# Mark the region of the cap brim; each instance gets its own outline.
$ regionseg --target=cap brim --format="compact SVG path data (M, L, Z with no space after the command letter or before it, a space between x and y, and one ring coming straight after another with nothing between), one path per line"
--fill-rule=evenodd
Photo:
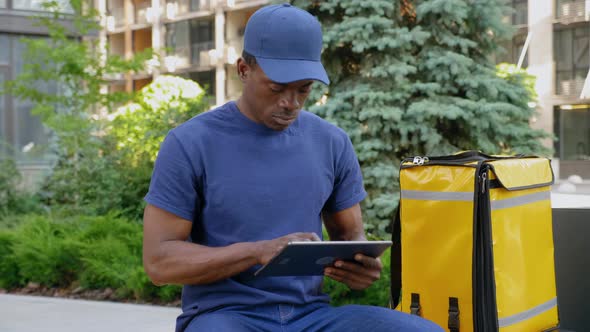
M283 59L273 59L261 57L256 57L256 61L268 78L275 82L284 84L302 80L316 80L328 85L330 82L327 74L322 64L318 61Z

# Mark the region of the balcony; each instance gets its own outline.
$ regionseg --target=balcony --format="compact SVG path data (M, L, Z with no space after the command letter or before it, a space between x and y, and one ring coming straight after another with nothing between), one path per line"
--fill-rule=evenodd
M169 0L166 5L165 10L167 19L172 20L179 16L181 17L192 12L208 11L212 9L212 0Z
M556 88L556 95L561 96L570 96L578 98L582 91L585 81L585 79L581 77L578 77L574 79L564 80L558 80Z
M192 65L199 67L206 67L212 65L212 60L210 56L209 51L214 50L215 46L213 41L194 43L191 46L191 61Z
M123 6L119 6L121 7L114 7L110 9L109 10L109 16L113 17L114 21L114 26L117 27L121 27L125 25L125 10Z
M151 2L143 2L135 5L134 15L134 19L136 24L147 24L149 23L149 19L148 19L151 15Z
M110 54L115 55L122 57L124 57L125 53L125 42L124 33L116 33L108 36L108 40L109 52Z
M245 4L256 2L257 1L247 0L226 0L227 5L230 6L232 5L232 3L236 5ZM271 2L269 1L261 1L264 2ZM262 2L260 1L259 1L257 2Z
M573 1L561 0L563 1L558 0L556 4L556 18L558 22L566 24L571 23L583 21L588 21L590 18L590 8L586 8L586 0L580 0Z
M215 46L213 41L194 43L192 45L178 46L164 58L164 65L169 72L173 72L177 70L192 67L208 67L212 65L214 60L211 56L211 52L213 51Z
M176 47L175 50L165 57L164 62L165 66L168 71L173 72L178 68L185 68L190 67L190 47L186 46L187 47Z

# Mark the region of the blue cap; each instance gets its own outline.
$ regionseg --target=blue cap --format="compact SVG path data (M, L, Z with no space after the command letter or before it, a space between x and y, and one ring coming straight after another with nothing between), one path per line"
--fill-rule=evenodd
M256 58L257 62L267 77L278 83L287 83L308 79L321 81L325 84L329 84L328 76L321 62L322 38L322 32L320 24L316 18L304 10L294 7L289 4L283 4L263 7L255 12L248 21L245 31L244 44L244 50Z

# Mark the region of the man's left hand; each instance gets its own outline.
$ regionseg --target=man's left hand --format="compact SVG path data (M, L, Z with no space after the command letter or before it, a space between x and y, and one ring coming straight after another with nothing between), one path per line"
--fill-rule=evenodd
M367 256L358 253L355 257L356 262L336 261L334 265L325 269L325 275L335 280L343 283L354 290L361 290L367 288L374 282L379 279L382 268L382 264L379 258L375 258Z

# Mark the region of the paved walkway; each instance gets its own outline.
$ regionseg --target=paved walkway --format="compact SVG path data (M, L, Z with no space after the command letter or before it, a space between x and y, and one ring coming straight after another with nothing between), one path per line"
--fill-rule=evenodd
M0 294L0 332L77 332L81 331L90 332L132 332L136 331L147 332L161 332L174 331L174 325L176 317L180 312L179 308L94 301L62 299L58 298Z

